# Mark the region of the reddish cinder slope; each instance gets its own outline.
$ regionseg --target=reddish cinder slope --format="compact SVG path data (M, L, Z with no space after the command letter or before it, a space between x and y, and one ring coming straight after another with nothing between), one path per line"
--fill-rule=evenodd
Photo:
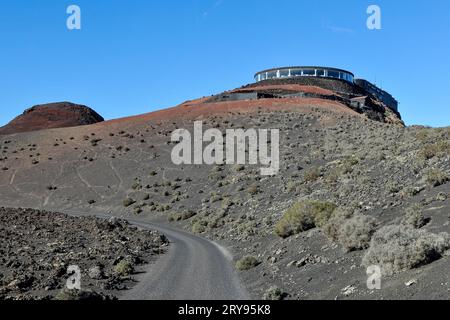
M202 119L217 115L238 114L246 115L263 111L296 111L302 113L311 113L318 108L345 114L360 115L346 106L338 102L324 99L306 98L267 99L238 101L219 102L215 103L205 103L205 98L197 100L186 102L176 107L149 113L141 115L112 120L99 124L102 127L110 127L131 126L142 122L169 121L181 119Z
M88 107L67 102L61 102L42 105L38 105L26 110L24 113L13 120L5 126L0 128L0 134L10 134L56 128L62 128L93 124L104 121L102 117L92 109Z
M299 92L317 94L327 96L337 95L334 91L326 89L316 86L311 86L296 84L282 84L280 85L264 85L258 86L256 85L250 88L244 88L236 89L229 92L249 92L261 90L282 90L295 92Z

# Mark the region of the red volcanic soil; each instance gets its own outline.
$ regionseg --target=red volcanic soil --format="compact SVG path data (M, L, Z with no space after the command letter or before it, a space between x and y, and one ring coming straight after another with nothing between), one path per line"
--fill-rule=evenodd
M88 107L67 102L61 102L42 105L38 105L26 110L24 113L13 120L5 126L0 128L0 134L11 134L23 132L35 131L45 129L70 127L93 124L104 121L104 119L92 109Z
M273 99L267 99L205 103L206 98L186 102L176 107L135 116L112 120L99 124L101 127L134 125L141 122L168 121L174 121L180 119L189 119L196 120L218 115L222 116L239 114L243 115L255 113L262 111L296 111L302 113L311 113L318 108L339 113L350 114L359 116L359 114L346 106L336 101L316 98L295 98Z
M291 111L303 113L311 113L318 109L322 109L343 114L360 115L346 106L336 101L317 98L291 98L232 101L208 103L209 97L184 102L178 106L145 114L106 121L90 108L69 103L59 103L35 106L0 129L0 134L9 134L47 129L74 127L93 124L96 130L108 130L112 127L123 129L147 122L160 122L175 121L183 119L195 120L205 119L212 116L245 115L253 114L262 111ZM87 128L95 129L91 126L88 126ZM315 88L308 88L315 91Z
M327 96L338 95L331 90L330 90L315 86L311 86L295 84L284 84L280 85L268 85L254 86L250 88L245 88L237 89L230 92L249 92L261 90L282 90L286 91L299 92L308 93Z

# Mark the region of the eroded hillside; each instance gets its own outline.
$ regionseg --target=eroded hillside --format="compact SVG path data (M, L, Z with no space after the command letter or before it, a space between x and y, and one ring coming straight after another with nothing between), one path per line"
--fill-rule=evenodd
M174 225L216 240L232 249L245 283L255 297L301 299L324 298L328 299L343 298L449 298L450 287L448 237L440 232L449 232L449 181L450 130L403 126L371 121L337 101L304 97L242 101L211 102L205 99L187 103L176 108L147 115L82 127L51 130L6 136L1 139L0 183L1 205L10 206L109 213L116 216L138 215L147 219L170 221ZM178 128L193 129L193 120L202 120L205 128L263 128L280 130L280 173L272 178L259 175L259 166L225 165L174 165L171 160L171 133ZM380 264L384 271L382 290L367 290L366 264ZM386 252L396 252L393 256L386 257Z

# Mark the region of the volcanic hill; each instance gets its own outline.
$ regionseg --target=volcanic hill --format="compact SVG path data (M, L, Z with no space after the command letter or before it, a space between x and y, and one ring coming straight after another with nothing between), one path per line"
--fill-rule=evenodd
M34 106L24 111L24 113L13 120L5 126L0 128L0 135L10 134L22 132L26 132L54 128L72 127L92 124L104 121L104 119L92 109L88 107L67 102L60 102Z

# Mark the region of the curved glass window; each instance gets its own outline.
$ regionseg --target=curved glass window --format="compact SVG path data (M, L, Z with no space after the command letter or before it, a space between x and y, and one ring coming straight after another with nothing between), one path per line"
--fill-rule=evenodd
M270 79L277 78L277 72L275 71L271 71L273 72L268 72L267 78Z
M318 69L317 72L317 76L323 76L321 77L325 76L325 70L321 69Z
M295 70L291 70L291 76L302 76L302 70L298 69L293 69Z
M328 72L328 77L337 78L339 78L339 72L330 70Z
M301 68L287 68L275 69L268 71L258 73L255 77L255 79L257 82L270 79L284 78L295 77L327 77L331 78L340 79L353 83L354 81L354 77L351 73L334 69L323 68L305 67L304 68L300 67Z
M280 73L280 77L289 77L289 70L281 70Z

